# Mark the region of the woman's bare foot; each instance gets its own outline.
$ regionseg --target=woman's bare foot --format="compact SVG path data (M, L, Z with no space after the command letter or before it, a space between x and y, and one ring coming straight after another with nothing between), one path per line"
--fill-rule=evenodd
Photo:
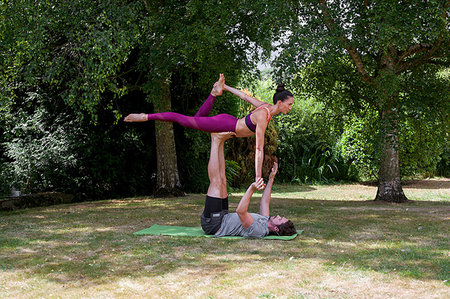
M237 135L233 132L214 132L212 133L211 134L211 138L217 138L218 140L222 140L224 141L228 139L236 136Z
M142 113L138 114L130 114L124 118L124 121L127 122L144 122L148 120L147 115L148 114Z
M219 76L219 80L216 82L215 83L211 92L212 95L214 96L218 96L222 95L225 83L225 78L223 74L220 74Z

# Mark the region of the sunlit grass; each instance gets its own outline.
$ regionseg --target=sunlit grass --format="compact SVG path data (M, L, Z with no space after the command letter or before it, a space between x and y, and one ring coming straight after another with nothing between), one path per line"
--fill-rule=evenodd
M442 294L448 293L450 267L448 235L450 208L448 204L450 192L446 183L404 186L408 198L417 197L419 201L403 204L376 203L372 201L374 187L358 185L312 186L278 185L274 187L271 212L289 217L304 234L292 241L244 240L154 236L134 236L134 232L154 224L169 225L199 226L199 216L203 208L204 195L195 194L180 198L137 198L91 202L32 209L0 214L0 298L71 297L95 297L234 298L274 298L361 297L442 298ZM230 209L235 210L241 195L237 192L230 195ZM257 211L259 198L255 198L250 207L251 211ZM439 201L435 197L437 193L443 196Z

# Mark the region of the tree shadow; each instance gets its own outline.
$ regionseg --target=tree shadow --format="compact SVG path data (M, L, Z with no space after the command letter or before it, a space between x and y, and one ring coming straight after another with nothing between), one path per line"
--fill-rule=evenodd
M449 189L450 191L450 179L424 179L420 180L402 180L401 185L402 183L402 187L406 188L417 189ZM359 184L366 186L375 187L379 186L377 181L368 181L366 182L360 182Z
M273 186L272 191L274 193L293 193L308 192L317 190L318 189L314 187L309 185L300 185L282 184L278 184ZM240 193L244 193L247 189L243 189L238 191ZM262 191L258 192L262 194ZM232 192L230 193L234 193L236 192Z
M430 180L417 180L419 181L410 180L402 182L402 186L406 188L417 189L446 189L450 191L450 179L446 180L428 179Z

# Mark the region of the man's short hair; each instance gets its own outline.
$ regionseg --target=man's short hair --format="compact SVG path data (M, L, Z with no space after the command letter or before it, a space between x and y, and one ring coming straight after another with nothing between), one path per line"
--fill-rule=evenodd
M297 232L292 222L293 221L288 220L288 221L282 224L278 225L275 226L278 227L279 231L277 232L271 232L271 234L282 236L290 236L296 234Z

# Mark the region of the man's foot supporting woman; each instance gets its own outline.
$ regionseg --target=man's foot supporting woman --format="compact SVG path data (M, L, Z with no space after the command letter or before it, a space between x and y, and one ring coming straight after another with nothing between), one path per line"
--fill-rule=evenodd
M217 139L219 141L223 141L223 142L233 137L236 137L236 133L232 132L215 132L210 134L212 139Z

